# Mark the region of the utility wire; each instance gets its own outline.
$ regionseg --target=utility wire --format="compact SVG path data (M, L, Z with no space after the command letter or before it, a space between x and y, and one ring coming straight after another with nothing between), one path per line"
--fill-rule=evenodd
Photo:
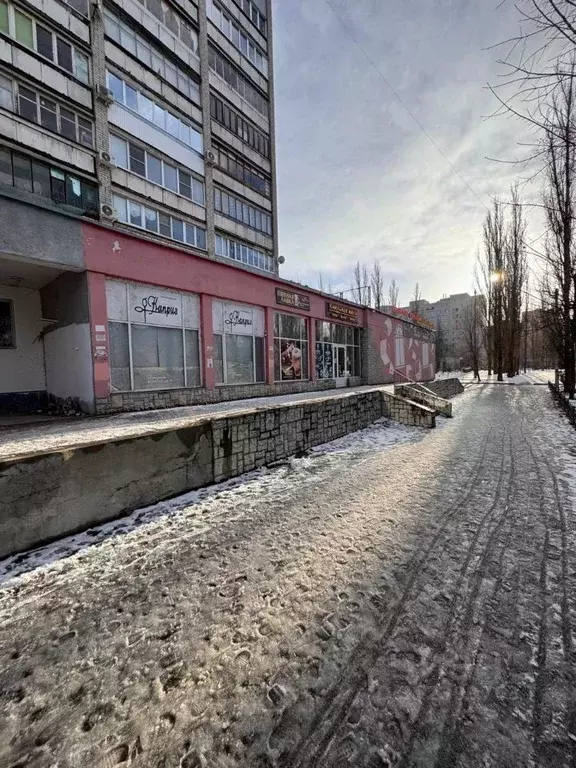
M324 0L345 31L348 35L355 43L363 55L385 84L390 91L427 138L466 187L487 210L490 210L489 206L484 202L434 139L387 79L381 70L368 53L355 34L332 4L332 0Z

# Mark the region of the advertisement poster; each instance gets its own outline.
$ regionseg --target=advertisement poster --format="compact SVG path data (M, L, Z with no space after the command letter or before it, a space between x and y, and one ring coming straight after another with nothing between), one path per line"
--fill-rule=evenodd
M281 376L283 381L287 380L302 379L302 358L303 352L301 343L297 340L282 340L281 345Z
M333 364L332 345L327 343L316 343L316 376L320 379L328 379L333 378Z

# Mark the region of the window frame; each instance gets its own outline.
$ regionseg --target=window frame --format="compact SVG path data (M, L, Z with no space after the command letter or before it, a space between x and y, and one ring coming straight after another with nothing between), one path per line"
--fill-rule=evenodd
M248 203L229 192L219 189L215 185L214 190L214 208L216 212L224 216L240 223L247 227L255 230L267 235L272 236L272 213ZM255 224L258 219L258 214L260 214L261 228L250 225L250 212L251 208L255 213Z
M72 141L80 146L94 149L94 122L74 109L63 105L59 100L45 94L45 92L18 80L11 80L13 101L13 107L12 112L25 120L31 121L36 125L55 134L68 141ZM56 129L42 123L42 99L53 102L55 106L56 124ZM62 110L74 116L74 127L75 139L71 138L62 131ZM22 98L30 103L34 102L36 107L36 116L35 120L21 112L20 102ZM91 143L89 144L80 140L80 134L81 130L89 132L91 137ZM35 100L21 93L22 89L35 95ZM90 129L80 124L81 119L89 125ZM67 122L71 122L68 117L63 117Z
M161 210L154 206L150 206L127 197L122 194L113 193L113 207L119 212L119 201L126 212L126 219L118 217L118 221L128 226L136 228L146 232L151 232L161 237L199 250L206 251L206 230L198 224L178 217ZM170 216L170 226L172 235L169 239L167 235L160 232L160 216ZM146 227L146 219L145 212L146 210L154 212L156 216L157 226L156 230L152 230ZM174 236L174 222L180 222L183 228L183 240ZM132 220L131 205L135 208L139 208L139 214L140 224L134 223ZM194 238L194 242L190 243L188 239L188 229L193 228Z

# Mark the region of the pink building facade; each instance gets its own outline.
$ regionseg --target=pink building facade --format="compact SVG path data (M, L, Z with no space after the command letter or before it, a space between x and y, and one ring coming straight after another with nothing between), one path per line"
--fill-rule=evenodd
M347 302L275 277L253 272L86 222L82 226L89 310L93 399L81 407L99 413L158 408L406 380L424 381L435 378L433 331L415 323Z

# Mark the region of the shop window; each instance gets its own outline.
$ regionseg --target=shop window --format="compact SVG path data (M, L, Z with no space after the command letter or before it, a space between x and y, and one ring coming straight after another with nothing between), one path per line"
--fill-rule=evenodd
M134 389L156 389L184 387L184 374L182 333L180 329L132 325L132 342L134 377Z
M14 321L13 304L11 300L0 298L0 349L8 349L16 347Z
M197 330L185 330L186 359L186 385L189 387L197 387L201 386L200 356L199 341L199 334Z
M265 381L264 313L261 308L226 303L214 300L213 305L214 349L214 363L217 383L230 384L249 384Z
M275 365L275 381L304 380L309 379L308 360L308 341L307 320L298 316L279 313L275 313L274 328L275 334L274 343Z
M128 325L123 323L110 322L108 328L110 352L111 382L113 390L120 391L130 390L131 386L130 377L130 364L128 330Z
M315 349L316 371L316 377L320 379L353 377L359 377L361 373L361 342L360 329L340 324L323 321L316 321L316 345Z

